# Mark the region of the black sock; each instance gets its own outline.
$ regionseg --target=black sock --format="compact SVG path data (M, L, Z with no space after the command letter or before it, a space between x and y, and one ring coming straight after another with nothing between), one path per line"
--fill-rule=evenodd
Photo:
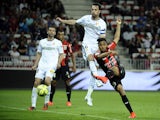
M51 84L51 89L50 96L50 100L52 103L53 99L55 93L56 87L52 85Z
M71 87L66 85L66 90L67 100L70 101L71 95Z
M127 99L126 95L122 96L121 97L123 102L130 113L133 112L133 111L129 102L128 97Z

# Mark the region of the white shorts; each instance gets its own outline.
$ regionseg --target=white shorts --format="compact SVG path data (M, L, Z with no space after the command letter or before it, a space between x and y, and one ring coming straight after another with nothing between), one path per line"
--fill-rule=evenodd
M38 78L42 80L47 77L50 77L52 80L53 76L55 76L55 70L51 69L41 69L37 68L35 76L35 78Z
M93 44L95 45L91 44L88 44L82 43L82 51L83 57L86 61L88 56L88 55L92 54L92 55L96 53L98 49L98 44Z

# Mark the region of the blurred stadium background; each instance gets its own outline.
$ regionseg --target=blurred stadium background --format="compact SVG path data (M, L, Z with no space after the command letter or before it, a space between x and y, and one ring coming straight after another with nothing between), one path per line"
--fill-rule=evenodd
M112 40L116 25L115 24L115 19L117 16L121 16L123 20L121 31L121 38L117 48L121 62L124 66L126 70L126 76L122 81L124 87L135 111L137 115L137 120L160 120L159 112L160 113L159 101L160 99L159 93L160 89L160 0L1 0L0 5L0 95L1 93L0 102L0 119L5 120L45 120L43 119L52 120L66 120L66 118L70 120L103 120L126 120L129 114L125 107L123 105L118 94L112 88L109 83L100 88L94 88L96 89L93 95L94 103L94 107L88 107L84 99L89 80L89 75L88 64L83 60L81 50L81 43L83 35L83 29L80 25L72 26L61 24L54 19L58 16L67 19L72 18L77 19L86 14L90 14L90 7L93 2L99 2L102 6L101 17L106 21L107 27L107 39L108 41ZM72 95L72 107L66 107L65 104L66 100L65 95L64 84L62 80L59 81L57 88L59 88L56 93L54 101L55 105L49 108L49 110L45 112L41 110L44 100L40 96L37 102L37 110L33 112L26 111L30 104L31 91L34 79L35 71L30 70L35 59L36 47L40 39L46 37L46 28L51 24L55 24L59 30L65 30L65 38L73 44L73 50L76 57L76 61L77 73L71 73L72 77L71 85L73 90ZM16 51L20 53L15 58L13 54ZM104 74L100 69L99 74ZM71 63L69 67L73 67Z
M124 66L127 73L124 81L123 79L126 90L147 90L160 91L160 0L31 0L33 1L25 0L1 0L0 7L1 5L0 16L0 73L1 83L0 88L31 88L34 78L34 72L36 71L31 71L31 67L35 59L36 47L40 39L46 37L46 28L51 24L55 24L59 30L65 30L65 39L66 39L73 44L73 50L76 57L76 62L77 72L72 74L75 77L72 82L73 89L86 89L88 82L88 64L83 60L81 50L81 43L83 35L83 28L77 25L73 26L65 25L58 22L55 18L58 16L67 19L73 18L74 19L78 19L83 15L90 14L90 7L93 2L98 2L102 4L101 17L106 21L107 27L107 39L108 41L112 40L116 25L115 24L115 19L117 16L121 16L123 20L121 38L117 48L121 62ZM12 56L13 51L19 52L18 56ZM107 89L112 90L109 85L102 89ZM64 88L63 87L60 83L60 88ZM85 81L81 82L83 78ZM72 64L69 65L72 67ZM78 76L79 74L81 78Z

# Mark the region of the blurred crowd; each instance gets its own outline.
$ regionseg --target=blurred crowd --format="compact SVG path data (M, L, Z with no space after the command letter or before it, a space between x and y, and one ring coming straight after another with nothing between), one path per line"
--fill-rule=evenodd
M112 16L122 16L123 20L124 20L122 28L121 40L123 46L129 49L129 52L128 52L131 58L133 53L137 53L140 52L141 54L141 49L143 49L143 52L148 52L152 53L157 51L155 50L158 48L160 48L160 1L158 0L95 0L93 1L99 2L104 6L102 9L103 11L107 10L107 14L102 14L102 17L108 21L108 28L110 29L114 27L112 25L110 28L111 23L112 22L107 20L107 16L111 15ZM106 8L104 7L107 6Z
M0 4L1 8L0 13L0 56L7 56L12 54L14 50L20 55L25 55L34 56L36 53L36 47L39 40L47 36L46 30L49 25L54 24L57 28L57 30L65 31L65 39L69 41L73 45L73 50L77 56L81 56L81 43L83 36L83 28L80 26L73 26L65 25L54 19L58 16L63 18L68 19L65 13L65 8L60 0L5 0L1 0ZM121 15L122 17L127 16L131 16L132 20L124 21L122 28L121 40L123 46L129 49L129 54L131 58L133 53L139 52L137 48L150 49L153 53L156 48L160 48L160 0L92 0L101 3L103 7L106 5L111 6L107 10L109 11L107 16L102 14L102 18L107 22L108 29L110 29L114 31L113 27L109 21L108 23L107 17L108 15L115 16ZM128 1L132 1L134 3L129 5ZM137 19L133 22L133 19L136 15Z
M1 8L0 13L0 56L8 56L13 55L10 53L15 53L17 56L17 52L20 55L25 55L34 56L36 53L36 48L38 43L40 39L47 37L47 35L46 31L49 25L55 25L57 28L57 32L58 30L66 32L65 33L65 39L72 43L74 52L78 52L80 49L81 34L76 30L80 27L78 26L68 26L61 23L55 19L58 16L63 18L68 19L65 15L65 10L63 5L61 1L59 0L6 0L1 0L0 4Z

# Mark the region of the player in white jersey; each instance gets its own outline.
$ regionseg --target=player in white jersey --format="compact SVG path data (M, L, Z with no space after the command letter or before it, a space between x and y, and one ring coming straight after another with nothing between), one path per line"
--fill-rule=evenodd
M44 39L40 40L37 51L36 59L33 67L32 68L32 69L36 69L35 79L32 91L32 95L31 100L32 104L30 108L29 106L29 110L31 110L31 111L36 109L37 93L37 86L40 85L42 80L44 79L45 84L48 86L48 93L45 97L44 105L43 110L47 110L48 109L49 95L50 97L51 84L52 78L55 73L54 73L58 67L60 67L61 62L64 56L63 51L62 42L54 37L56 33L56 29L54 26L50 26L47 31L48 37Z
M103 85L102 82L105 83L107 82L108 78L102 76L98 76L97 68L94 59L94 53L98 50L98 46L97 39L100 38L105 38L106 36L106 29L107 29L105 21L99 17L101 8L100 4L96 3L91 5L91 15L86 15L77 20L65 20L58 17L58 18L56 19L65 24L73 25L78 24L82 25L84 28L85 32L82 44L82 48L83 58L89 62L89 67L91 71L91 76L89 85L87 94L85 98L85 101L86 99L88 105L91 106L93 105L91 95L93 91L95 83L96 83L98 87L102 86ZM100 80L97 80L98 79Z

